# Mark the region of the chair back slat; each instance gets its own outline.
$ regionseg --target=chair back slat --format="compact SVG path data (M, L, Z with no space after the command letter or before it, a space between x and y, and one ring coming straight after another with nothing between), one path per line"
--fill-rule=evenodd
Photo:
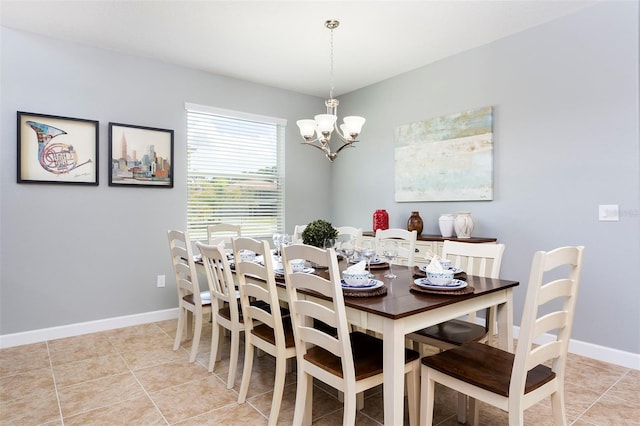
M232 239L236 237L240 237L242 235L241 226L227 223L220 223L216 224L207 226L207 237L209 245L216 245L221 242L224 242L227 248L231 248L232 244Z
M192 294L196 304L202 304L200 293L200 289L194 261L194 257L189 237L187 231L170 230L168 233L169 245L176 282L180 298Z
M222 302L231 303L233 300L233 305L237 308L235 289L235 285L226 253L219 245L208 245L197 241L196 245L202 257L202 258L211 296Z
M442 257L452 261L452 265L463 270L467 273L471 275L493 278L498 278L500 271L502 259L505 248L505 244L493 244L469 243L446 240L443 244L442 251Z
M412 267L415 263L415 250L417 238L417 230L410 231L398 228L390 228L385 230L377 229L375 236L375 243L376 251L379 255L383 252L384 240L391 239L399 239L398 248L398 256L394 262L395 263L401 264Z

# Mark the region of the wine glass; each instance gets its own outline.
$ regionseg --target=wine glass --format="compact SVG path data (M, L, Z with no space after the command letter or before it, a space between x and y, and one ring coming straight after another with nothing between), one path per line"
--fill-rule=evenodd
M342 243L340 248L345 258L345 260L348 267L350 260L350 259L353 255L355 251L354 242L353 244L353 239L348 239L343 242Z
M371 272L370 271L370 266L371 260L375 257L376 253L375 247L371 241L363 241L362 244L362 256L366 259L367 263L367 268L370 276L372 276Z
M383 249L383 254L388 262L389 266L389 272L383 276L393 279L398 277L394 274L392 268L393 260L396 258L397 254L398 247L396 242L392 240L388 240L384 242Z
M283 234L276 232L277 233L273 233L272 238L276 252L276 254L279 258L280 254L280 246L282 243L283 238Z
M332 238L326 238L323 243L323 247L324 249L335 248L336 244L336 240Z

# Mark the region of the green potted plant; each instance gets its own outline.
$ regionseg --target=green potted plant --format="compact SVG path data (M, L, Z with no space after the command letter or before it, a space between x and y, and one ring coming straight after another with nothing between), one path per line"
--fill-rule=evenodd
M309 223L303 231L302 234L303 243L317 247L322 248L326 239L335 239L338 235L338 231L334 228L330 222L320 219Z

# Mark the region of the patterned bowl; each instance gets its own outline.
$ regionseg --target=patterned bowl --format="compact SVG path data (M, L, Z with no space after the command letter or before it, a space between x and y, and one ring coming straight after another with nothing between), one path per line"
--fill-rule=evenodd
M369 282L369 275L368 271L361 272L355 273L350 273L346 271L343 271L342 274L343 279L348 285L356 287L361 287L366 286Z
M452 270L446 270L441 272L433 272L427 271L427 278L432 284L441 285L446 285L451 283L453 279L454 273Z

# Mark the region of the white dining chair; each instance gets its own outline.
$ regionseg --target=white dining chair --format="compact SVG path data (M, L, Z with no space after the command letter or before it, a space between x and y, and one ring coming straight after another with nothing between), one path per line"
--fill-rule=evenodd
M584 246L558 248L549 252L539 251L533 257L516 350L515 354L484 344L473 342L422 359L421 375L422 379L420 421L421 425L431 425L433 421L435 382L471 397L469 410L472 424L477 425L479 420L477 399L507 412L509 425L524 425L524 410L550 396L554 425L566 425L564 394L565 369L582 267ZM553 331L555 338L539 344L537 338Z
M307 245L294 245L282 248L287 291L295 338L295 346L297 353L297 391L293 425L310 425L312 416L313 377L344 393L344 404L343 425L355 425L356 407L356 395L383 382L383 347L382 340L361 332L350 332L340 280L340 274L335 250L331 248L326 250ZM405 349L405 368L410 424L415 425L418 420L417 406L419 381L418 371L420 354L410 349ZM312 274L294 273L291 265L292 259L303 259L327 270L328 277ZM320 298L307 297L309 291L319 294ZM318 328L318 322L326 325Z
M218 245L206 245L197 241L196 245L201 253L210 292L212 296L213 317L211 349L208 369L210 373L214 370L216 361L220 361L220 350L222 343L223 330L228 330L230 334L230 351L229 368L227 380L227 388L232 389L234 385L238 361L240 333L244 331L244 325L230 265L225 250Z
M356 244L359 243L363 233L362 228L358 228L351 226L342 226L338 227L335 228L338 232L338 238L342 235L346 235L351 236Z
M379 229L376 231L374 240L375 240L376 253L381 254L383 250L384 241L388 239L395 239L400 240L398 246L398 255L393 264L400 264L413 267L415 263L415 252L417 237L417 230L410 231L398 228L390 228L385 230Z
M181 343L183 330L186 330L187 338L192 336L192 341L189 361L194 362L196 358L201 335L204 315L212 313L211 300L211 295L209 291L200 291L197 272L188 232L175 230L168 230L169 246L178 294L178 321L173 350L177 350ZM192 321L195 317L195 330L192 331Z
M274 387L268 425L276 425L279 414L284 388L286 369L286 360L296 357L291 321L289 316L284 317L281 309L276 286L272 255L267 241L261 241L245 237L233 238L234 256L236 263L236 273L245 328L245 352L244 365L238 399L238 403L245 403L250 383L253 363L254 349L256 348L274 357L276 362ZM242 259L240 253L243 249L254 252L257 257L262 257L262 263Z

